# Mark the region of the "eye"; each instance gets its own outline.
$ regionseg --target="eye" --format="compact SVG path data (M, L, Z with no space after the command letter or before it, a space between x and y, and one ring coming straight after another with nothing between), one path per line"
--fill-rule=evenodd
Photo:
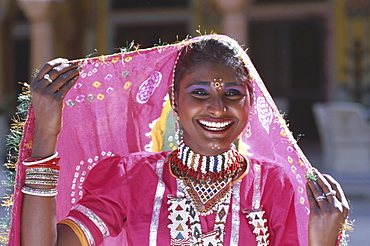
M238 89L229 89L225 92L225 96L231 99L236 99L240 97L243 97L245 93L242 91Z
M206 90L201 88L196 88L198 89L194 89L190 91L190 95L191 94L196 97L201 98L203 98L209 96L210 93Z

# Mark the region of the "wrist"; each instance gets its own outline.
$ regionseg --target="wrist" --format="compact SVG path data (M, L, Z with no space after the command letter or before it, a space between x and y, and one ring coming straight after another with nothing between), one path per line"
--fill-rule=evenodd
M57 142L58 134L49 132L41 131L40 129L36 129L33 141L33 147L31 157L34 158L41 158L51 156L56 153L56 146Z

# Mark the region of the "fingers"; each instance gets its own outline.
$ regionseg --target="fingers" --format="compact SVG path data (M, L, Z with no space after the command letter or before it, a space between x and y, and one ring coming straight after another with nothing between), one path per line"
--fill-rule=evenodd
M48 73L50 77L53 82L49 84L48 89L58 94L65 94L63 93L69 90L69 89L74 83L77 80L79 71L78 68L78 64L74 64L66 63L67 64L62 64L55 67Z
M344 193L339 183L333 178L329 175L325 174L322 176L324 176L326 180L330 185L333 189L335 191L336 195L335 195L339 201L343 201L346 200Z
M336 187L334 182L329 182L326 178L326 177L316 170L314 170L314 173L317 178L317 180L316 181L308 180L307 185L310 189L306 191L308 196L311 209L314 208L318 207L326 209L330 209L333 205L334 204L338 202L338 200L336 196L338 192L337 187ZM334 181L333 178L332 181Z
M306 192L311 209L319 207L319 208L323 208L328 209L332 207L336 207L340 209L345 217L348 215L349 210L349 206L343 191L339 183L329 175L324 175L316 170L314 172L317 177L317 181L308 180Z
M308 184L314 198L317 203L322 202L324 203L327 202L327 197L324 195L329 192L330 188L330 185L325 179L319 172L315 172L315 173L317 177L317 181L315 181L309 180Z
M344 209L345 215L346 218L348 214L350 209L348 202L346 198L343 190L340 185L334 178L329 175L323 175L336 193L336 195L335 196L342 205Z
M77 63L71 63L65 59L59 58L48 62L44 65L40 71L31 84L31 91L35 93L45 94L49 94L55 97L63 98L67 92L73 85L77 80L79 72L78 65Z
M44 75L48 73L55 67L61 64L69 62L67 61L69 60L62 58L59 58L52 60L48 62L41 68L39 72L31 83L31 87L32 87L38 82L43 79Z
M67 92L68 92L78 79L79 76L78 75L74 75L74 73L69 73L69 75L63 76L60 79L61 84L63 84L56 93L59 98L63 99Z
M321 191L321 195L323 195L328 201L332 201L335 195L336 195L336 191L334 190L333 190L332 186L327 180L321 173L317 171L316 173L318 177L317 183L319 187L319 188L316 189Z
M310 185L313 181L306 183L306 192L309 204L311 210L319 208L318 207L318 205Z

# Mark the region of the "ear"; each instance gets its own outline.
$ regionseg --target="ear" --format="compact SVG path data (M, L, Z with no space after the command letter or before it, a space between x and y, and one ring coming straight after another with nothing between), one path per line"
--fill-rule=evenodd
M178 114L177 109L177 104L175 98L175 92L173 90L173 86L170 86L168 89L168 93L171 105L172 108L175 113Z

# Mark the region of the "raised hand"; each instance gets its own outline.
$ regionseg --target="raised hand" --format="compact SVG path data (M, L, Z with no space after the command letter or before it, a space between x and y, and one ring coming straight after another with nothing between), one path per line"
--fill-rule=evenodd
M41 157L50 155L55 151L55 147L57 136L61 130L61 119L62 115L63 99L69 90L77 80L79 71L77 63L71 63L66 59L59 58L50 61L45 64L31 83L30 86L32 98L31 102L35 112L36 122L36 129L34 143L34 147L32 155L34 157L38 156Z
M309 246L335 246L337 242L340 231L346 221L349 211L349 206L343 191L338 182L328 175L323 175L316 171L315 172L318 181L308 180L307 185L307 195L310 206L309 227Z

